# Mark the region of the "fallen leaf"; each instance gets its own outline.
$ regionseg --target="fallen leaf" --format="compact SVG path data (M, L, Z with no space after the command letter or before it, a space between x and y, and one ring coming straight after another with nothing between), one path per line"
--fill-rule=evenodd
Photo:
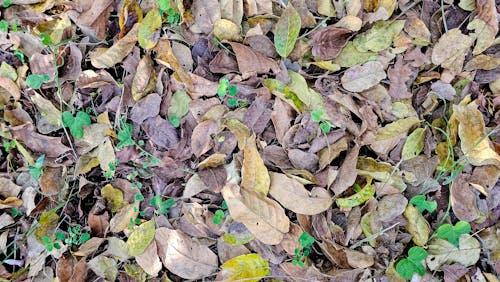
M341 79L342 85L346 90L353 92L360 92L368 89L378 84L382 79L386 78L386 74L384 71L383 66L380 62L372 61L364 64L360 66L356 66L352 67L345 71L345 72Z
M414 95L408 90L407 83L411 79L413 72L409 65L404 63L402 56L398 56L396 62L393 67L389 68L387 71L387 75L390 81L391 81L389 90L389 94L392 98L397 100L410 98Z
M478 208L476 200L476 196L470 186L469 182L466 178L464 174L460 174L453 180L450 192L450 200L452 209L455 216L459 219L464 221L471 222L481 217L481 213Z
M181 118L185 116L189 111L189 103L191 99L187 93L183 91L176 91L172 96L168 110L167 116L170 123L176 127L180 124ZM160 104L158 101L158 106Z
M137 256L143 253L151 242L153 241L155 234L155 220L151 219L137 227L130 235L126 243L127 245L128 254L132 256Z
M147 95L138 101L133 107L130 113L130 119L138 124L142 124L146 119L156 117L160 112L161 97L155 93Z
M231 21L226 19L218 19L214 24L213 31L216 38L222 41L223 40L231 41L236 42L241 42L243 39L241 35L241 26L237 25Z
M427 242L429 238L430 229L429 225L417 208L410 204L409 204L404 212L404 215L408 221L408 223L406 227L408 231L412 236L412 240L416 245L420 246L424 246Z
M432 52L432 63L436 65L440 65L444 68L449 69L453 74L457 74L461 72L465 57L466 54L473 42L472 38L466 35L462 34L458 28L453 29L447 31L439 40L435 46Z
M335 58L339 54L342 49L347 43L351 36L351 31L343 28L331 27L318 30L312 38L312 54L316 57L321 60L329 60Z
M169 122L157 115L156 117L146 119L142 125L142 127L153 143L160 147L165 149L169 149L174 147L178 144L179 140L176 129Z
M31 123L9 128L12 135L16 140L20 141L30 149L34 151L39 153L44 154L48 157L58 157L63 154L69 151L71 149L61 143L61 137L52 137L39 134L35 132L35 127Z
M485 131L485 124L481 112L477 109L477 105L474 101L465 106L459 105L453 105L453 115L458 121L458 133L461 143L461 149L467 160L472 164L477 166L486 165L500 165L500 156L491 148L489 139Z
M269 192L270 195L286 208L298 214L313 215L320 213L331 207L332 203L332 198L328 192L322 188L316 187L310 192L306 190L302 184L296 180L288 177L284 174L271 172L270 174L271 184Z
M375 193L375 186L371 184L371 181L368 181L368 182L361 190L354 194L348 197L344 198L338 198L335 200L337 205L341 208L352 208L360 205L367 201L373 197Z
M157 253L157 247L156 243L153 239L151 242L143 253L135 256L136 261L139 266L148 274L154 277L156 277L162 268L162 264Z
M273 245L279 244L283 238L283 234L288 232L289 228L289 220L285 214L283 208L276 202L268 198L262 198L255 192L242 189L237 185L233 184L228 184L222 189L222 194L228 206L229 211L233 219L244 224L257 239L266 244Z
M421 121L416 117L407 117L409 118L400 119L394 122L388 124L377 131L377 135L375 141L370 146L374 151L380 154L385 155L389 153L400 141L400 140L406 136L408 131Z
M139 209L138 204L134 203L135 204L130 204L123 207L110 221L110 231L116 233L120 232L127 228L131 219L134 220L137 216L139 213Z
M216 271L218 266L217 257L208 247L194 241L188 236L180 231L168 229L164 227L161 227L156 230L155 238L158 249L158 254L166 268L173 273L185 279L200 279L211 274Z
M391 22L385 21L379 21L373 25L373 26L367 33L357 36L353 41L354 46L360 51L363 52L371 51L376 52L381 51L390 47L393 41L396 37L403 29L405 22L404 20L396 20Z
M435 238L429 243L428 249L429 255L426 260L428 268L432 271L439 270L443 265L455 263L459 263L465 267L473 265L478 261L481 250L479 241L475 238L468 234L462 234L459 239L459 248L445 240L441 239Z
M242 74L243 79L250 77L253 75L269 73L270 70L274 73L277 73L279 69L275 61L266 57L260 53L244 45L239 43L231 42L230 44L235 54L239 69Z
M140 61L137 67L137 71L133 79L131 88L132 96L135 101L139 101L142 98L148 94L155 88L156 78L155 72L153 66L153 62L149 56L145 55Z
M216 134L219 130L219 127L216 121L211 120L207 120L202 122L195 127L191 136L191 149L196 157L198 157L202 155L211 149L213 145L212 135Z
M231 281L243 280L251 282L256 282L266 276L270 273L270 269L268 261L264 259L258 254L245 254L233 258L225 262L221 266L221 270L218 275L216 279L218 280Z
M88 265L93 272L98 276L104 278L111 281L115 281L118 274L118 267L116 261L113 259L102 255L98 255L100 256L95 257L88 262Z
M91 55L91 62L94 67L99 68L108 68L112 67L123 60L132 50L137 42L138 30L138 23L127 33L127 35L119 40L119 41L109 48L100 48L96 50L96 52Z
M347 154L345 159L340 168L340 170L331 188L335 195L340 195L346 190L353 185L357 177L356 169L360 147L357 143Z
M152 49L157 43L160 35L157 31L162 25L162 19L160 13L158 9L150 9L139 25L138 30L138 42L141 47L146 50Z
M301 26L301 19L299 14L290 2L285 9L282 14L275 27L274 36L274 41L276 50L281 57L286 58L292 51L295 45Z
M241 176L242 174L241 188L246 189L249 191L254 191L264 197L267 196L269 189L270 183L270 179L269 174L265 165L257 149L254 136L251 138L247 139L243 151L244 157L242 165Z
M426 130L425 128L417 128L409 135L403 147L402 152L402 159L403 161L411 159L417 157L422 151L424 147L425 138Z

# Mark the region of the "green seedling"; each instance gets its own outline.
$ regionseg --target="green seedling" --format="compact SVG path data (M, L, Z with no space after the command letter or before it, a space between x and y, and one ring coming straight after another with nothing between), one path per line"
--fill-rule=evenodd
M29 172L32 178L36 180L38 180L42 174L43 172L43 164L45 157L45 155L41 155L36 161L35 164L31 165L28 166Z
M437 207L437 202L435 201L427 201L425 195L415 195L410 201L410 203L417 207L420 213L421 213L426 210L430 213L432 213Z
M175 200L172 198L166 199L168 200L163 201L161 196L159 195L155 195L157 196L152 197L150 201L150 204L155 208L156 208L158 214L162 215L163 214L167 214L169 210L169 208L173 207L175 204Z
M471 229L471 227L469 223L465 221L459 221L453 226L450 224L444 224L440 226L439 227L436 232L436 237L438 238L445 239L449 242L454 245L458 248L459 246L459 238L461 235L470 233Z
M229 80L226 78L222 78L219 82L217 93L220 99L223 100L226 96L226 95L230 97L228 100L228 106L233 107L235 107L239 105L239 101L235 98L238 91L236 86L234 85L230 85Z
M8 31L9 25L7 21L3 20L1 20L0 23L0 32L2 32L7 33Z
M26 81L26 85L31 88L34 89L40 89L43 83L49 81L50 79L50 77L46 74L31 74L27 76Z
M56 232L56 238L63 240L66 244L70 245L74 245L78 246L84 243L90 239L90 234L86 232L82 232L81 227L82 226L76 225L78 226L70 227L68 229L68 237L65 237L64 233L60 232Z
M62 114L62 121L64 126L69 128L71 133L74 138L82 138L84 133L83 130L83 126L87 126L91 124L91 120L89 115L85 112L83 111L79 111L77 112L75 117L68 111L64 111Z
M396 266L396 269L399 275L408 280L412 279L415 272L422 277L425 273L425 268L421 261L425 259L428 255L427 251L421 247L417 246L413 246L408 252L408 257L398 262Z
M16 148L16 140L11 140L10 142L6 140L4 140L2 144L2 145L6 151L7 152L8 152L12 149Z
M213 223L218 225L219 223L220 225L225 216L225 211L228 209L227 204L224 200L221 205L222 209L220 209L216 210L216 211L213 218Z
M117 149L121 149L124 147L129 146L136 145L136 143L133 139L132 136L133 128L132 124L126 122L126 118L124 117L120 119L120 123L121 129L119 130L117 135L119 142L116 147Z
M327 134L331 131L332 125L329 120L324 119L324 114L323 110L319 109L311 111L311 117L314 122L319 123L319 126L323 133Z
M304 267L305 265L306 258L307 258L311 251L312 244L315 243L315 238L310 235L306 232L303 232L299 238L298 240L300 245L301 245L301 248L296 248L295 250L295 254L296 258L292 260L292 264Z
M17 208L15 207L11 209L11 216L14 218L18 217L16 216L21 216L22 214L20 210Z
M171 3L170 0L157 0L158 5L160 10L160 14L164 15L165 11L167 15L166 22L173 25L178 25L180 21L180 15L175 9L171 7Z
M2 6L3 8L7 8L12 5L12 0L4 0Z
M51 238L47 236L43 236L41 239L42 243L45 247L45 249L49 252L50 252L54 249L58 249L57 250L61 249L61 245L57 242Z

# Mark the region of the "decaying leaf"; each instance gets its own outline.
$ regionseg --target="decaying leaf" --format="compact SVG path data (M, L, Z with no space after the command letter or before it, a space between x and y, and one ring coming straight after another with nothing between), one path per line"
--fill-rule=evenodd
M382 79L386 78L386 74L381 63L374 61L370 61L361 66L356 66L352 67L345 72L341 79L342 85L346 90L354 92L360 92L368 89L378 84Z
M242 167L242 177L241 188L246 189L250 191L254 191L265 197L269 190L270 183L270 179L269 174L265 165L256 147L255 138L250 138L246 141L243 153L244 151L244 157Z
M137 227L130 235L126 243L127 245L128 254L132 256L137 256L143 253L154 238L155 234L155 220L151 219Z
M381 51L389 47L392 43L394 39L402 30L404 26L405 22L404 20L397 20L390 23L386 21L379 21L365 34L356 37L353 41L354 46L361 52L371 51L376 52Z
M91 57L91 62L94 67L99 68L108 68L112 67L123 60L132 50L137 42L138 30L138 25L136 24L127 34L127 35L119 40L119 41L109 48L103 48L97 49L95 53Z
M300 30L301 24L301 19L299 14L296 10L290 2L283 12L275 28L274 35L274 41L276 50L280 56L286 58L292 51L298 36Z
M452 73L457 74L461 72L465 57L466 54L473 42L472 38L464 34L457 28L450 30L443 35L435 46L432 53L432 63L439 65L450 70Z
M271 187L269 191L270 195L286 208L299 214L312 215L320 213L328 209L331 205L333 201L328 191L318 187L314 188L311 192L307 191L301 183L296 180L285 175L284 174L271 172L270 174L271 178Z
M228 184L222 189L222 194L228 206L229 211L233 219L244 224L253 235L265 244L276 245L280 243L283 238L283 234L288 232L289 228L289 220L281 206L274 201L268 198L263 198L255 192L245 190L234 184Z
M439 269L446 264L459 263L464 266L469 266L474 264L478 261L481 250L479 241L475 238L468 234L462 234L459 239L459 248L458 248L446 240L435 238L429 243L429 247L428 249L429 255L426 260L429 269L433 271Z
M331 27L329 28L322 29L315 33L312 39L312 54L317 57L321 60L329 60L335 58L346 44L351 36L351 31L343 28Z
M424 246L427 242L429 238L430 229L429 225L417 208L410 204L409 204L405 210L404 215L408 221L408 225L406 227L408 231L412 236L412 240L416 245L420 246Z
M242 280L256 282L265 276L269 274L270 270L268 262L264 259L258 254L247 254L238 256L227 261L221 266L221 270L218 275L216 279L222 279L225 281L231 281Z

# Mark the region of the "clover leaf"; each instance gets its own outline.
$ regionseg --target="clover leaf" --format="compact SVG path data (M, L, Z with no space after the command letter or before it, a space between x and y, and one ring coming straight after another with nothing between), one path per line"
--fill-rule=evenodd
M91 124L91 120L89 115L85 112L81 111L77 112L76 117L73 116L70 111L66 111L62 113L62 118L63 124L64 126L69 128L71 133L74 138L82 138L83 136L83 126L89 125Z

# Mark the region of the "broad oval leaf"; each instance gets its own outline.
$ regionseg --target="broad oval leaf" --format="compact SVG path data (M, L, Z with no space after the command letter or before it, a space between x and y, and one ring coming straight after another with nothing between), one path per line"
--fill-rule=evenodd
M426 132L425 128L417 128L409 135L403 147L402 152L402 159L404 160L408 160L416 157L420 154L424 147L424 143L425 133Z
M428 242L430 229L429 225L417 208L410 204L409 204L405 210L404 215L408 221L408 223L406 227L408 231L413 237L412 239L415 244L419 246L423 246Z
M292 178L290 178L284 174L271 172L270 174L271 178L271 187L269 193L275 199L286 208L298 214L311 215L318 214L328 209L332 204L332 199L328 191L321 188L314 188L311 193L305 189L303 184Z
M154 219L152 219L142 224L133 231L128 239L126 243L127 244L128 254L132 256L136 256L143 253L154 238L155 232L155 223Z
M157 43L159 38L159 34L155 31L162 26L162 21L160 13L158 9L151 9L146 15L143 20L140 24L138 32L138 41L140 46L145 49L148 50L154 47Z
M279 244L283 238L283 235L289 231L289 220L285 213L283 208L276 202L268 198L261 197L255 192L242 189L236 184L228 184L221 191L224 199L227 203L230 214L233 219L244 224L256 238L263 242L264 244L275 245Z
M270 273L269 263L258 254L252 253L238 256L227 261L221 266L221 270L218 275L218 278L225 281L238 281L242 280L250 282L257 282L262 278Z
M281 57L286 58L292 51L295 45L296 40L297 40L301 25L301 20L299 14L289 1L288 5L282 14L276 25L274 35L274 42L276 50Z
M217 256L206 246L194 241L188 236L182 232L177 230L173 230L163 227L156 230L155 239L158 249L158 254L166 268L171 272L185 279L200 279L211 274L217 270L218 263Z

